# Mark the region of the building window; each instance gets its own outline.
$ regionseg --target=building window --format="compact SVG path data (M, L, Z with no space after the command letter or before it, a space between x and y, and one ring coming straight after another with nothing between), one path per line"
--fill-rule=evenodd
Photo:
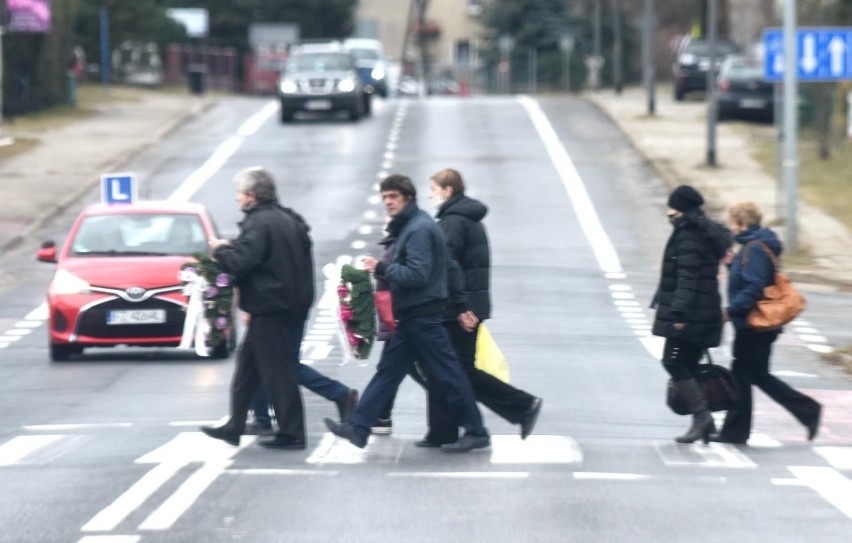
M455 54L455 65L462 67L469 67L472 63L472 53L470 41L465 39L456 41Z

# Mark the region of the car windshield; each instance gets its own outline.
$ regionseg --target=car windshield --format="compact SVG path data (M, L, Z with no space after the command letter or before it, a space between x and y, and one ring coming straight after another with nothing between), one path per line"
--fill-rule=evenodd
M356 60L380 60L381 58L378 50L369 48L353 48L348 51L354 56Z
M700 41L692 41L687 45L683 51L683 53L692 54L698 56L710 56L710 46L708 42ZM726 42L716 42L716 56L725 56L736 52L736 48L733 44Z
M203 253L207 251L207 237L198 215L165 213L157 214L127 214L92 215L84 219L71 243L71 256L126 256L149 255L191 255L199 252Z
M726 76L733 79L762 79L764 76L764 68L761 64L743 63L732 63L726 68L725 73Z
M286 65L286 73L319 72L342 71L351 69L351 61L349 56L345 54L335 53L305 53L292 56Z

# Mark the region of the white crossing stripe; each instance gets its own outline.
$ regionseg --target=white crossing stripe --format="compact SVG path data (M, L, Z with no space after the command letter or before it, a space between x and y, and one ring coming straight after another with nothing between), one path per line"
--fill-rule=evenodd
M177 520L225 470L232 462L231 460L207 462L192 475L156 510L139 526L139 530L166 530L172 527Z
M756 464L740 451L734 445L718 443L685 445L658 441L655 445L656 450L666 465L673 466L683 466L690 465L694 466L730 468L757 468Z
M310 464L359 464L364 463L367 455L367 451L356 447L343 438L338 438L334 435L330 433L326 433L319 444L315 448L312 454L307 458L306 462Z
M38 450L62 439L65 436L59 435L38 435L36 436L18 436L0 446L0 466L10 466L19 462L27 456Z
M138 535L99 535L97 536L85 536L78 541L78 543L138 543L142 537Z
M583 454L578 444L572 438L552 435L533 435L522 441L517 435L491 435L491 463L496 464L556 463L564 464L573 463L579 463L583 461Z
M845 515L852 518L852 480L847 479L833 468L817 467L789 466L790 471L797 477Z
M818 446L820 447L814 447L814 450L829 462L835 469L842 470L852 470L852 447Z

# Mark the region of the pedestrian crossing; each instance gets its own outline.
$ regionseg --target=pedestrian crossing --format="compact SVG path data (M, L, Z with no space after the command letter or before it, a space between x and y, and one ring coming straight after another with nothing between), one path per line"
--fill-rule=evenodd
M787 449L810 455L813 465L843 471L852 471L852 445L808 446L801 443L784 443L764 434L754 433L746 447L720 443L682 445L669 440L638 440L633 456L650 453L664 467L702 467L746 470L769 466L777 467L773 456L765 451ZM56 465L98 455L94 451L110 450L106 443L127 443L117 433L131 425L105 426L105 431L93 433L97 425L22 427L23 433L0 442L0 469L28 465ZM399 434L372 437L366 449L360 449L328 432L313 438L309 436L309 446L305 451L269 452L260 457L255 453L249 461L260 462L268 455L275 455L276 462L284 455L288 463L300 463L316 467L391 463L412 466L424 458L448 458L439 450L418 448L413 444L422 436ZM502 466L563 466L570 470L589 460L580 440L568 436L548 435L532 435L525 441L514 435L492 435L491 447L461 456L472 458L479 469L498 468ZM169 427L179 433L171 432L165 442L141 454L133 449L122 449L123 453L135 455L129 462L157 464L177 464L229 460L244 461L244 453L256 440L256 436L243 436L239 449L211 439L196 431L184 431L180 424L172 423ZM435 463L431 460L423 464L434 470ZM33 431L26 428L44 428L52 431ZM71 428L69 433L56 432L60 428Z

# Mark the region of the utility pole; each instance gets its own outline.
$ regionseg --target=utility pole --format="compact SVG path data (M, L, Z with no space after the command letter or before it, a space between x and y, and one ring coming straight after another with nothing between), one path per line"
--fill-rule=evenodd
M647 110L649 115L655 115L655 81L653 51L654 19L654 7L653 0L644 0L644 4L645 10L643 24L643 77L647 98Z
M622 41L621 16L621 0L612 0L612 19L614 37L613 44L613 83L616 94L621 94L623 85L622 76L622 50L623 46Z
M797 62L798 58L797 41L797 0L787 0L784 5L784 22L783 26L784 42L784 72L783 76L784 140L783 176L787 194L786 201L786 207L785 228L788 248L793 252L798 251L797 235L798 150L797 145L798 137L797 82Z
M710 66L707 72L706 84L707 116L707 141L706 164L712 167L717 166L716 151L716 133L717 113L716 92L717 35L717 0L707 0L707 35L709 47Z
M426 13L428 6L428 0L417 0L418 6L418 45L420 57L419 70L419 79L421 83L419 96L422 98L428 94L429 77L427 65L428 58L427 47L427 37L425 31L426 17Z
M110 39L109 36L109 13L105 4L102 4L100 11L100 30L101 62L101 75L104 91L107 91L110 84L111 76Z
M602 66L601 41L601 26L602 22L601 5L602 0L595 0L594 7L594 24L593 47L593 58L591 66L593 72L592 81L594 90L599 90L601 85L601 70Z

